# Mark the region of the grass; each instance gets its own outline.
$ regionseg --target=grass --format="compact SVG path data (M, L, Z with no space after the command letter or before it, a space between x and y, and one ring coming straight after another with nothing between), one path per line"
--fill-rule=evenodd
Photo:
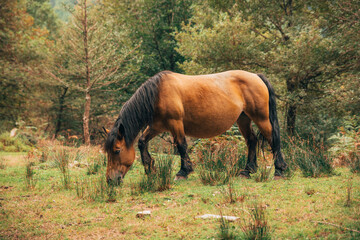
M75 182L75 189L77 197L88 201L109 202L116 202L116 198L117 192L115 186L107 184L105 176L105 171L101 171L101 174L96 176L86 177L78 177Z
M197 146L195 150L197 157L197 162L199 174L199 178L204 185L212 185L210 186L218 185L227 184L232 177L239 175L240 171L245 168L246 159L245 155L239 152L239 148L233 147L239 145L237 140L230 140L232 141L225 140L213 141L206 139L200 142Z
M243 240L244 239L248 239L250 240L255 239L259 239L266 240L271 239L271 232L270 227L268 224L265 208L261 204L257 203L256 202L250 210L250 219L241 226L244 236Z
M173 182L174 177L173 174L173 157L170 155L159 155L159 156L156 162L156 172L146 175L144 174L139 181L131 184L132 194L135 195L147 192L156 192L156 191L160 192L171 189Z
M318 143L314 141L307 140L303 140L299 138L288 138L287 145L284 151L287 157L287 161L289 164L289 171L284 174L289 177L289 174L291 177L291 171L293 171L295 167L299 169L302 173L304 177L313 177L313 178L325 176L330 176L334 174L331 156L326 150L322 142Z
M61 174L61 178L62 180L63 186L65 189L69 189L71 187L70 185L69 160L69 156L68 152L64 147L60 146L58 149L57 147L53 153L52 158L54 160L56 167L60 170Z
M25 190L24 165L19 166L11 164L6 160L4 169L0 169L0 239L66 239L70 238L89 239L98 238L115 239L219 239L219 221L215 219L202 220L195 217L205 214L219 214L220 210L224 215L239 216L244 221L229 223L230 230L241 236L242 230L241 225L251 230L252 214L255 204L261 202L260 208L266 209L266 221L273 239L325 239L358 239L360 234L345 229L360 230L360 175L351 173L348 168L336 168L337 174L330 177L305 178L300 171L295 171L292 179L285 180L258 182L253 179L233 178L231 182L233 195L245 197L232 203L228 200L224 200L224 194L218 186L204 185L200 182L198 169L186 180L173 182L170 189L160 192L147 191L142 193L132 194L132 184L141 180L144 175L144 171L140 161L136 161L120 187L114 187L116 201L107 201L114 192L103 190L103 197L99 197L95 200L78 196L76 185L77 179L79 186L84 187L90 184L100 184L104 168L95 174L87 175L87 167L70 167L70 190L64 190L61 180L62 173L57 168L40 168L40 163L36 163L32 168L36 171L37 187L29 191ZM143 219L136 218L136 212L150 210L151 217ZM351 191L351 205L345 206L349 190L347 188L350 177L352 182ZM180 160L176 155L171 169L175 173L179 170ZM319 224L325 221L329 224ZM224 186L229 191L229 186ZM159 156L154 157L157 161ZM342 226L337 227L330 224Z

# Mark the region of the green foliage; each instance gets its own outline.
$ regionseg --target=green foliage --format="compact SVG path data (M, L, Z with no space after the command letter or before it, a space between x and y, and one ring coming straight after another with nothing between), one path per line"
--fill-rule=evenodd
M186 23L191 16L191 5L194 1L186 0L177 1L157 0L133 1L126 0L124 1L113 1L109 0L104 2L109 6L111 13L116 15L119 22L121 21L121 28L125 27L130 30L131 36L135 41L142 38L142 43L140 49L144 57L140 62L141 72L145 77L149 77L163 70L169 70L179 72L183 71L176 64L183 62L184 58L175 49L177 42L174 37L174 32L182 28L182 22Z
M242 1L240 5L237 1L227 1L207 0L194 4L194 14L189 23L184 25L181 31L176 32L175 39L179 42L177 50L187 59L181 66L187 73L194 74L210 73L233 69L240 69L254 72L258 71L265 72L269 77L283 101L279 105L279 109L285 112L284 116L285 126L291 135L296 130L305 135L310 134L315 129L332 132L336 129L336 125L346 109L353 111L355 104L347 104L347 100L354 102L351 92L357 92L356 88L347 87L347 83L351 85L359 85L350 79L359 78L359 72L353 69L359 66L354 60L360 54L353 46L358 44L353 35L354 31L349 31L350 24L358 21L355 14L358 10L354 2L343 4L332 1L287 1L283 3L278 1ZM338 35L341 31L348 37L346 41ZM347 52L342 47L345 41L348 45ZM337 24L329 24L329 19L333 19ZM359 25L355 24L351 26L359 31ZM336 13L331 17L330 12ZM333 90L339 88L344 91ZM342 14L347 17L341 18Z
M0 136L0 151L11 152L27 152L31 150L33 146L33 145L25 135L19 134L14 137L10 137L10 136L9 132L3 132Z
M56 34L60 26L59 20L49 2L50 1L38 0L27 0L27 4L26 5L27 11L34 19L34 26L35 26L39 28L44 28L48 30L54 35Z
M345 117L343 126L339 128L339 133L332 135L328 140L328 144L332 147L328 150L335 159L339 165L348 164L352 172L360 173L360 148L359 150L360 143L359 136L360 132L359 117L354 116L352 117Z
M37 64L45 56L50 44L48 31L45 29L40 29L34 26L34 19L26 10L26 1L19 1L5 0L1 2L0 13L0 88L1 95L0 100L0 116L1 130L7 130L15 126L16 121L21 117L25 119L32 117L32 112L26 108L30 108L39 113L41 111L38 95L34 91L36 87L32 81L33 79L27 71L24 71L29 64Z

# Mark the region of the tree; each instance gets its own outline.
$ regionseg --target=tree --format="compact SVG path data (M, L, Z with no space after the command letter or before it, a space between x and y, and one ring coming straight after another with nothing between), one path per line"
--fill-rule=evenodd
M103 13L102 4L90 3L86 0L79 0L72 17L71 21L62 34L62 37L57 44L54 53L53 61L45 68L44 73L63 86L64 92L66 95L67 89L84 93L83 124L83 135L85 144L90 144L90 136L89 123L90 117L92 96L97 94L101 91L108 89L108 85L113 85L120 86L117 90L126 86L130 83L124 81L132 68L128 66L139 60L134 53L139 45L128 41L126 37L126 31L120 32L111 30L114 23L111 19L107 19Z
M48 47L51 43L47 29L40 28L34 24L34 18L27 12L26 5L26 1L12 1L6 0L0 2L0 89L1 93L0 102L0 119L2 128L9 128L14 126L19 119L34 120L33 116L39 116L40 108L38 107L40 103L36 90L37 86L33 84L31 76L22 70L26 65L36 62L44 58L47 54Z
M182 66L188 73L209 72L236 68L254 71L261 71L271 75L282 94L282 99L286 102L285 106L287 127L287 133L294 134L299 107L304 108L325 93L326 86L332 83L335 77L352 69L353 57L359 54L352 50L345 52L341 46L341 38L326 29L324 23L329 16L319 10L333 7L337 3L318 1L266 1L262 0L248 1L227 1L209 0L199 4L196 8L195 15L188 24L183 27L183 31L178 32L176 38L179 43L178 51L188 59ZM210 8L203 7L208 4L212 7Z
M178 67L178 63L184 62L184 57L175 50L177 43L174 37L174 31L181 29L182 22L187 22L191 15L191 5L195 1L185 0L138 0L134 1L127 0L117 1L105 0L104 3L111 9L108 14L113 14L120 26L129 29L133 41L137 41L141 39L142 43L139 49L144 56L141 63L141 72L144 76L144 80L163 70L169 70L178 72L182 72L182 69Z

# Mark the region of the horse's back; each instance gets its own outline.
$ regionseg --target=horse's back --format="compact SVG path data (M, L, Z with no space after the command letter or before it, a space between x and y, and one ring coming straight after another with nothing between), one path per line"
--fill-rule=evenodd
M260 78L255 74L244 71L236 70L221 73L205 75L186 75L175 73L169 73L164 76L160 84L157 108L157 118L163 122L167 119L171 119L182 120L186 134L197 137L210 137L220 134L230 128L233 123L237 120L242 112L253 112L257 105L261 102L267 101L268 96L264 96L264 92L267 88Z

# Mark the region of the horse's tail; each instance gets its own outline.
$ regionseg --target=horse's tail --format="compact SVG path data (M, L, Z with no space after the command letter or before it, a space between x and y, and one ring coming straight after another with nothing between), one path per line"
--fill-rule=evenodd
M272 126L272 130L271 143L270 143L272 150L273 153L276 154L280 152L280 131L276 107L276 97L275 92L272 86L267 78L262 74L257 74L262 80L264 82L268 89L269 95L269 116L270 122Z

